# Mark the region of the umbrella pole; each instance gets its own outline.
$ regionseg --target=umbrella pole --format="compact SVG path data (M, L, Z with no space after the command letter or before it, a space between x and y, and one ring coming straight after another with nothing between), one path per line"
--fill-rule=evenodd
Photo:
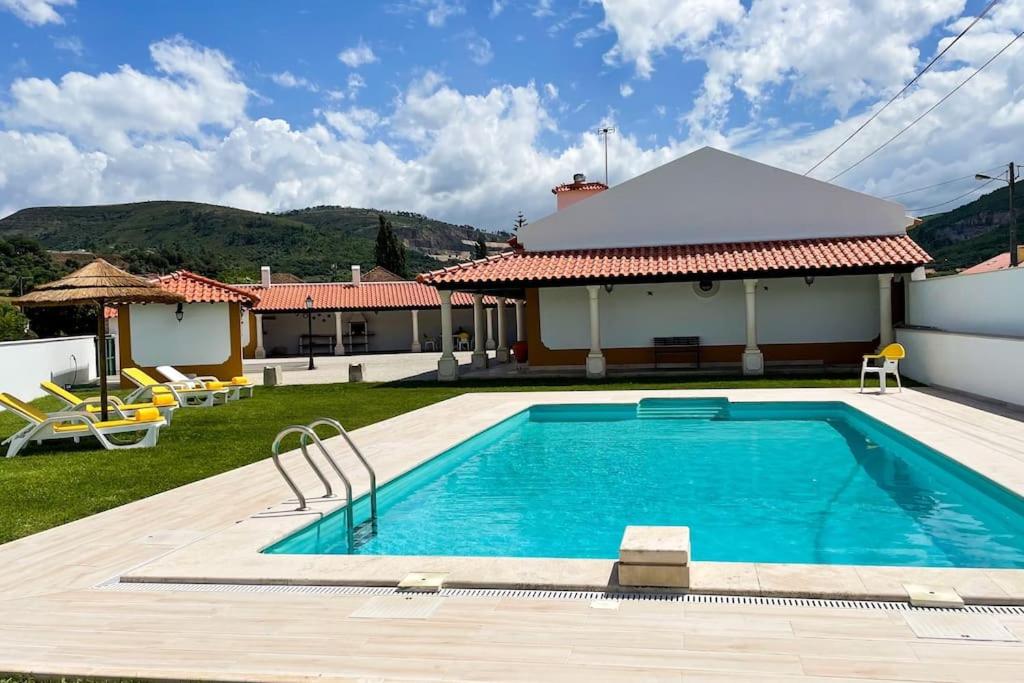
M101 299L98 304L97 317L97 361L100 380L101 418L104 422L108 420L108 394L105 340L106 336L104 310L105 306Z

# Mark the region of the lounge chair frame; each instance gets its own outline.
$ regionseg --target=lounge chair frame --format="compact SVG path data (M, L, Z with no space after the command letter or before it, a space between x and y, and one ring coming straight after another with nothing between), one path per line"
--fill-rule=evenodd
M174 412L180 406L176 405L156 405L150 402L136 404L128 403L115 396L108 396L108 411L115 414L121 419L132 419L138 409L151 407L157 409L169 426L171 424ZM89 414L100 411L102 404L101 397L89 397L72 401L70 397L74 395L67 391L67 395L51 390L44 381L39 386L51 396L62 402L67 408L67 412L83 412Z
M112 427L101 427L102 423L89 414L81 412L48 413L46 420L37 421L32 417L4 406L11 412L25 419L29 424L1 443L0 446L10 444L5 457L14 457L28 444L34 441L40 445L43 441L72 439L78 444L83 436L94 436L106 450L117 450L150 447L155 446L158 440L160 428L167 424L165 419L156 420ZM117 444L108 439L107 435L145 431L143 438L130 444ZM56 426L76 422L85 425L88 430L83 432L56 432Z
M229 398L229 389L202 389L194 388L180 382L159 382L140 370L139 372L151 380L154 384L144 384L138 381L128 371L132 368L127 368L122 371L122 376L138 388L124 399L130 403L141 402L147 399L151 400L153 395L153 389L157 387L163 387L172 394L181 407L210 407L227 402Z

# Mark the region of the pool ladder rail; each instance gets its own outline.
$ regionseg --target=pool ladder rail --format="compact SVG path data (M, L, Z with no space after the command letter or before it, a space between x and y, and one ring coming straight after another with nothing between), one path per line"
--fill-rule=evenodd
M334 429L346 442L356 457L367 471L369 479L370 513L369 521L375 528L377 521L377 488L375 471L340 422L331 418L319 418L306 425L293 425L285 428L279 432L272 445L272 459L277 469L298 500L299 506L295 511L305 511L309 509L306 496L284 467L280 459L282 443L290 435L299 434L299 446L303 457L324 488L323 499L333 498L334 494L331 482L310 454L308 446L313 443L342 483L345 491L345 521L350 545L354 542L355 532L352 490L351 482L316 432L317 427L326 426Z

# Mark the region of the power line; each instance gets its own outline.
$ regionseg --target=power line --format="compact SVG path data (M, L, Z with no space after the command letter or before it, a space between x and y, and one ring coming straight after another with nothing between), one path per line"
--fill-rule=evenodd
M914 212L928 210L949 204L969 195L979 191L996 180L996 178L992 178L984 183L966 192L944 202L924 207L909 209L906 211Z
M832 182L879 152L924 118L948 99L977 75L1014 44L1024 33L1024 30L1013 37L1008 43L970 75L924 112L879 146L856 162L839 173L829 178L828 182Z
M878 110L874 113L836 147L803 174L807 176L838 151L876 118L897 99L901 96L916 82L979 21L990 11L999 0L992 0L984 10L944 48L899 91Z
M975 174L964 176L925 186L903 191L880 197L883 199L890 199L934 188L969 179L974 180ZM986 174L1003 168L1003 164L984 171Z

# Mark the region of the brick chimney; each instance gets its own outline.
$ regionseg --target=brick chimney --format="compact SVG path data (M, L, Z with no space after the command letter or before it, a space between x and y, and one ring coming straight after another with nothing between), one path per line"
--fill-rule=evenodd
M587 181L584 173L575 173L571 183L565 183L552 188L551 192L556 196L557 210L561 210L587 198L608 189L608 186L600 182Z
M261 286L268 289L271 284L271 268L268 266L261 266L260 272L261 282Z

